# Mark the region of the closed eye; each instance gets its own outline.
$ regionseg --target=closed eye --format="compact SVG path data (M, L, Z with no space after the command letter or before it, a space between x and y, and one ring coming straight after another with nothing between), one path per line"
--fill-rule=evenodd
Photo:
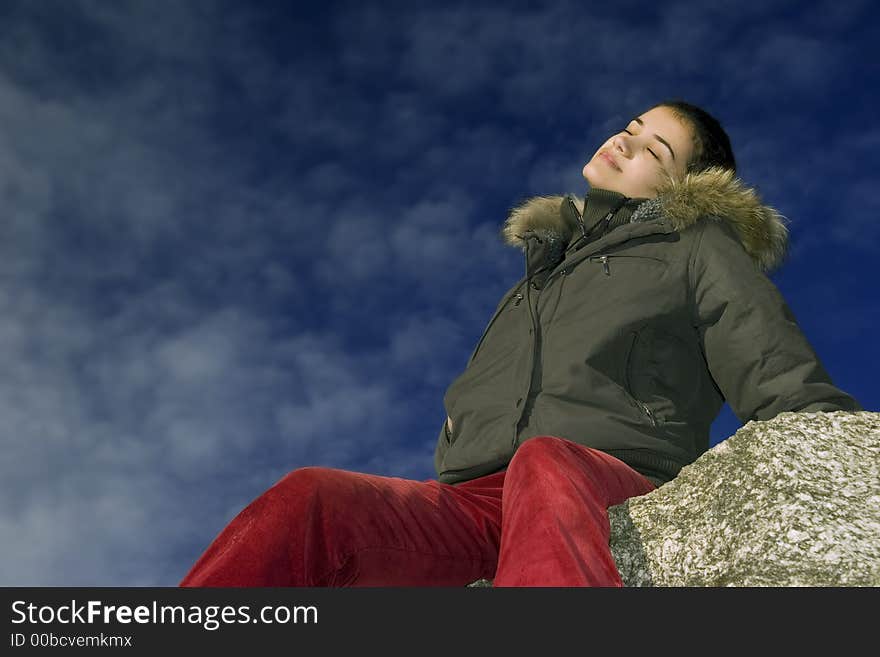
M660 159L651 149L647 149L650 154L657 160L660 161ZM633 133L632 133L626 128L625 127L623 131L627 133L628 135L633 136Z

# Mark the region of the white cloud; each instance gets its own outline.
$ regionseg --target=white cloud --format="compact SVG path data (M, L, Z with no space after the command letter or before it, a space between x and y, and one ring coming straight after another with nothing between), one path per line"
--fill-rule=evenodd
M0 196L4 209L0 247L0 350L5 370L0 389L2 585L173 585L232 515L291 468L319 464L414 478L429 477L445 386L459 372L500 296L522 273L522 254L502 245L497 234L507 210L529 193L583 192L580 167L623 113L676 82L674 74L701 75L695 65L713 28L712 15L635 26L625 17L596 17L574 3L523 13L501 9L388 11L353 5L340 13L321 46L305 21L280 26L289 48L263 40L273 17L243 6L189 3L179 5L66 3L62 15L24 4L0 34ZM785 52L806 47L808 64L826 53L824 42L806 39L793 27L759 49L760 68L733 80L759 96L764 68L782 67L772 79L807 89L807 71L785 63ZM824 167L815 144L793 173L774 177L771 197L788 197L812 167ZM751 136L762 131L743 123L747 159L760 179L774 151ZM839 218L834 239L854 240L868 227L854 200L854 215ZM76 50L51 37L60 24L89 35ZM736 42L722 66L732 67L763 33ZM833 147L866 157L875 142L842 140ZM863 198L871 179L859 177L851 199ZM718 98L721 82L706 86L706 97ZM824 67L826 81L840 62ZM829 168L831 178L852 173Z

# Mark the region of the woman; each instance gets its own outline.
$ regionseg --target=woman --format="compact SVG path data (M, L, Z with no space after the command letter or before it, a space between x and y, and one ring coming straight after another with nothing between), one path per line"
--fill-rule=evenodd
M735 177L735 162L726 133L711 115L687 102L669 101L650 108L605 142L582 170L590 188L583 201L570 196L534 197L513 210L502 231L508 242L525 250L526 275L504 295L461 375L449 387L443 400L447 411L435 451L436 480L416 481L314 467L296 469L255 500L226 527L182 580L182 586L461 586L478 579L493 579L495 586L622 586L609 546L608 507L661 486L708 448L709 428L726 400L741 421L767 420L784 411L859 411L858 402L833 384L766 271L781 264L788 235L781 216Z

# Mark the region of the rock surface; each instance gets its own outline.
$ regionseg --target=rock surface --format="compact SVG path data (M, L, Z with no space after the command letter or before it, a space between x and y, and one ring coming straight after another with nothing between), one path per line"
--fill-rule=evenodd
M880 586L880 412L784 413L768 421L751 421L682 470L676 478L652 492L610 508L611 537L610 546L625 585L693 587L720 586ZM491 581L481 579L470 586L491 586Z
M677 478L653 492L608 509L612 528L610 546L626 586L880 586L880 413L862 412L799 413L785 412L766 422L751 421L682 470Z

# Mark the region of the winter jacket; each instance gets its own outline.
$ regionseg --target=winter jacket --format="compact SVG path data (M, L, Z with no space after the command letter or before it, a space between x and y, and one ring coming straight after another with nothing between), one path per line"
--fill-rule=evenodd
M461 374L447 388L443 402L450 421L443 423L434 454L438 481L455 484L503 469L524 440L541 435L558 436L614 455L660 486L709 448L710 427L726 400L741 422L770 419L782 411L862 411L856 399L835 387L777 288L767 276L785 257L788 235L784 219L730 172L712 168L677 181L668 179L654 199L631 199L612 191L591 188L583 201L572 195L533 197L512 210L501 232L508 243L525 250L526 275L504 294Z

